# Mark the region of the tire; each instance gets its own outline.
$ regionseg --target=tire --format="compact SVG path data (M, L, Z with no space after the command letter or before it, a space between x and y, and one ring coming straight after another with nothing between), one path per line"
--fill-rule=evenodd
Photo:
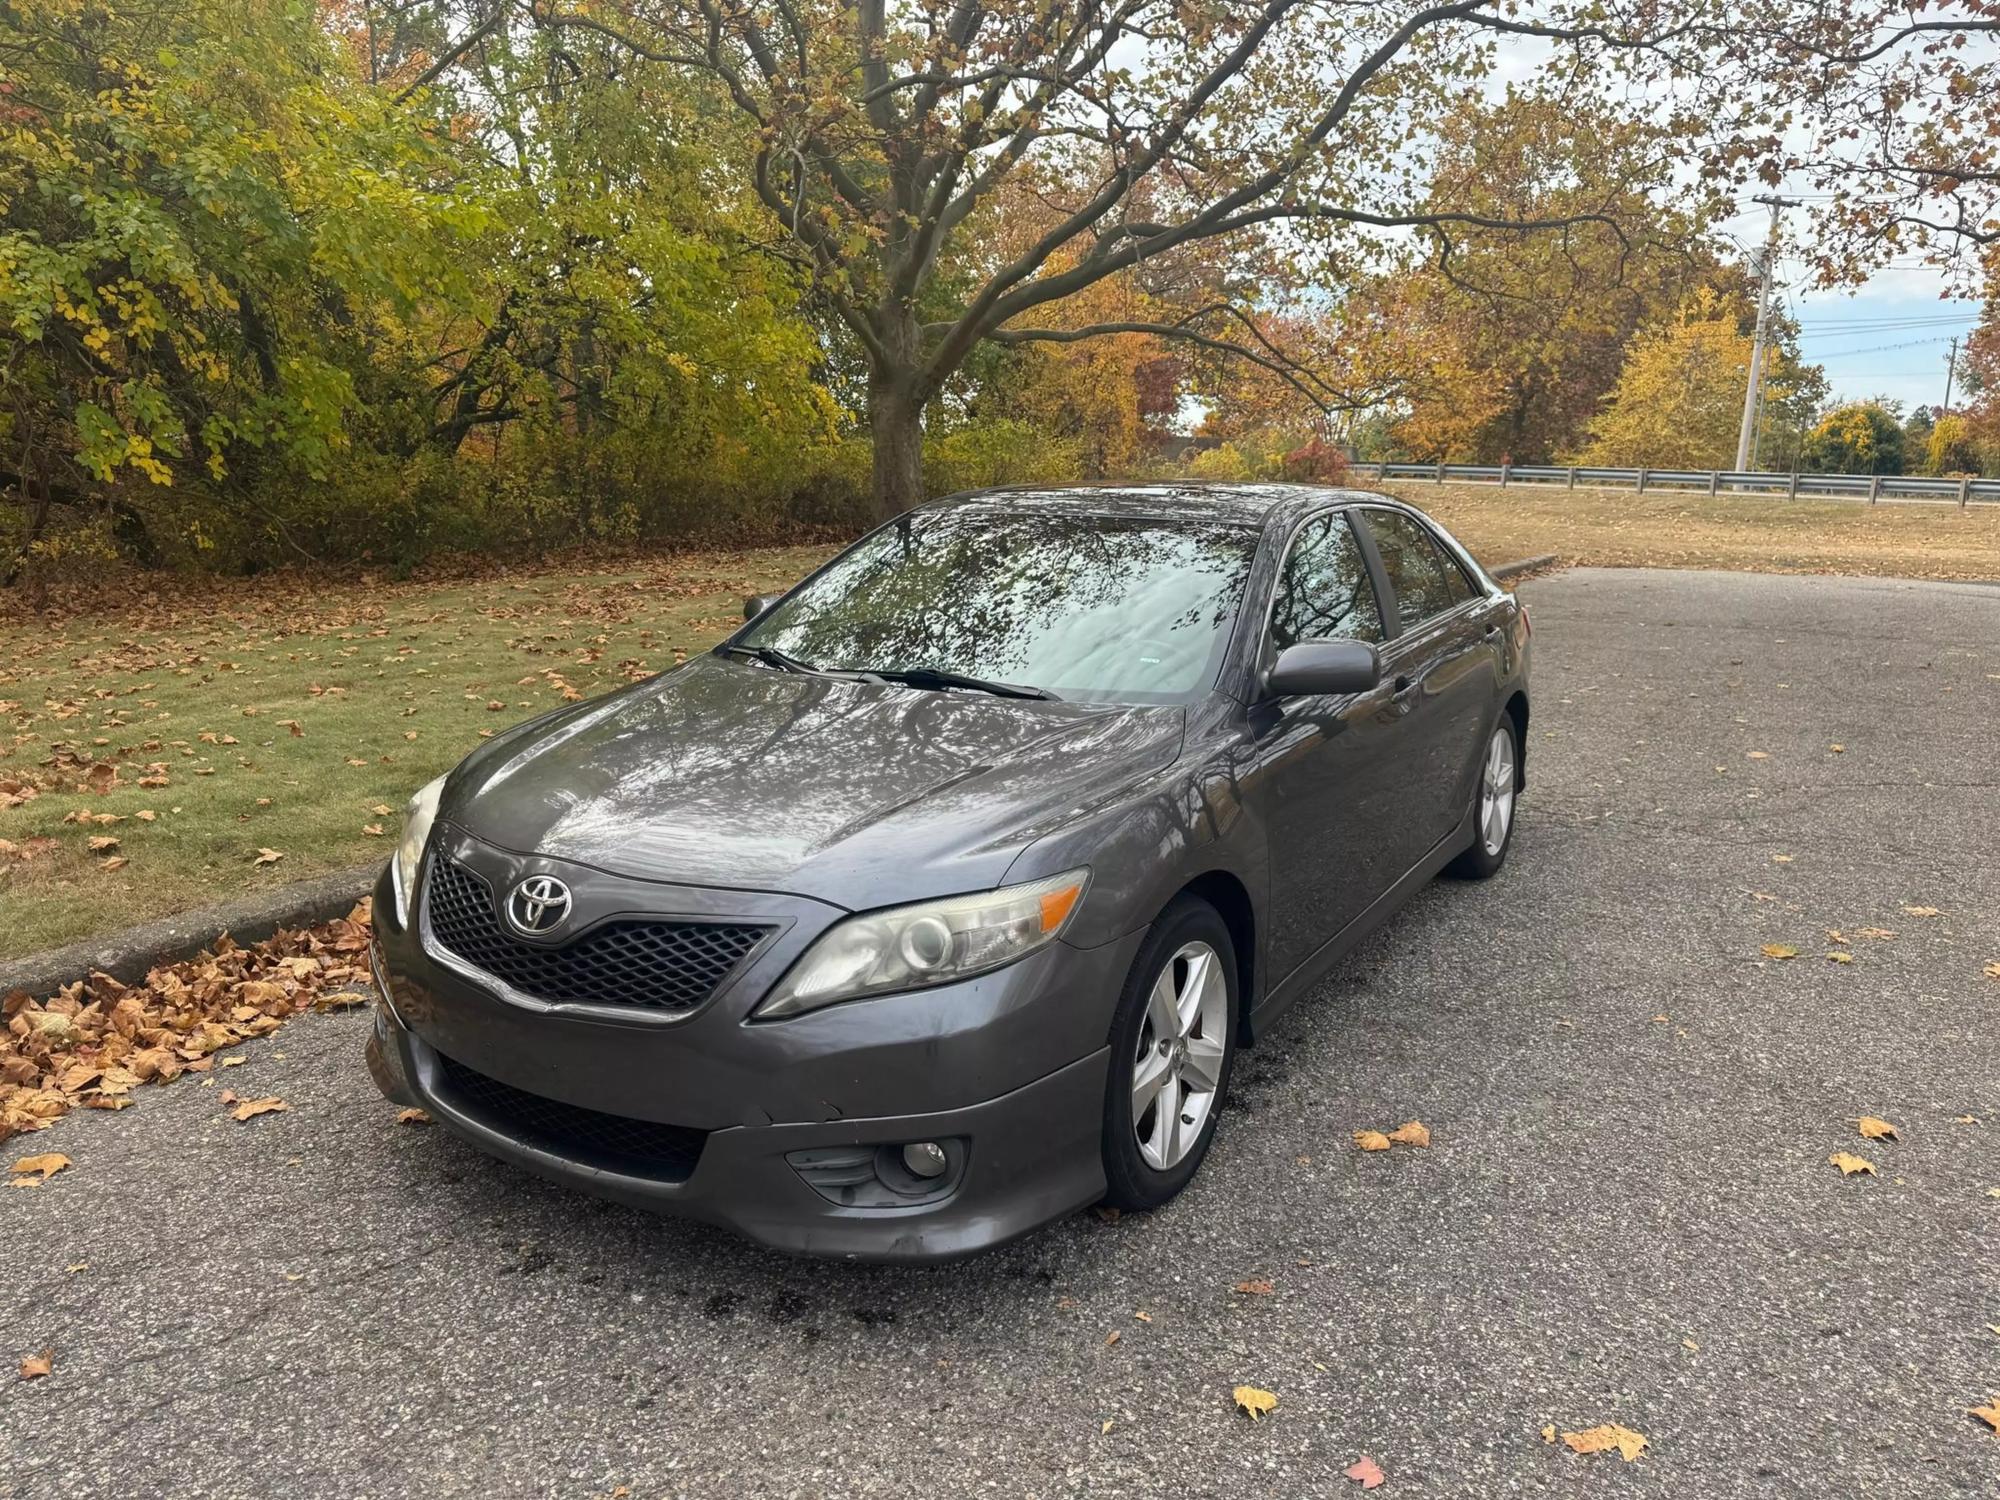
M1236 958L1228 928L1214 908L1195 897L1177 897L1154 923L1133 964L1114 1011L1102 1141L1107 1205L1129 1210L1155 1209L1169 1201L1191 1180L1208 1151L1226 1092L1236 1050L1238 991ZM1156 989L1164 1007L1168 990L1173 991L1173 1011L1155 1007ZM1162 1025L1171 1024L1178 1033L1161 1046ZM1151 1082L1151 1094L1140 1094L1140 1082Z
M1446 867L1445 874L1462 879L1487 879L1502 869L1512 840L1519 787L1520 750L1517 725L1511 713L1503 712L1494 728L1481 759L1472 810L1474 827L1472 843ZM1496 806L1499 826L1497 842L1492 835Z

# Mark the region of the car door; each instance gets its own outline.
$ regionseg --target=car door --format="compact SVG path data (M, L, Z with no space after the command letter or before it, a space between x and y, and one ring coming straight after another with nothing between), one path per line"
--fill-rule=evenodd
M1386 684L1369 693L1272 699L1251 705L1256 770L1246 786L1268 830L1270 960L1274 979L1290 974L1358 915L1392 880L1399 726L1391 690ZM1295 531L1278 574L1262 651L1265 668L1285 646L1307 639L1348 638L1385 643L1382 602L1359 539L1344 511L1330 510L1310 516Z
M1497 615L1484 591L1476 588L1457 561L1421 520L1406 511L1367 506L1356 512L1376 553L1391 597L1383 604L1393 637L1384 655L1384 672L1401 715L1404 825L1401 856L1406 871L1456 828L1467 809L1493 696L1501 645Z

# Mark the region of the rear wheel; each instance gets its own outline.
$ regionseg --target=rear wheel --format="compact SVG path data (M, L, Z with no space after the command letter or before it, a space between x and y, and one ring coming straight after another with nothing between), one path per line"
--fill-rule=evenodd
M1159 917L1137 955L1114 1014L1103 1139L1107 1202L1123 1209L1150 1209L1171 1200L1194 1175L1209 1147L1233 1062L1237 992L1236 961L1228 929L1214 909L1198 899L1183 896Z
M1474 828L1472 844L1447 867L1447 873L1461 878L1484 879L1496 873L1504 863L1511 840L1518 789L1519 750L1513 716L1503 712L1489 740L1481 765L1473 810Z

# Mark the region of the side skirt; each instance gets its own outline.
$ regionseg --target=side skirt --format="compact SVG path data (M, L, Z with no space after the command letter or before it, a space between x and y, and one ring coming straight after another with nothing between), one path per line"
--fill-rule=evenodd
M1247 1040L1252 1042L1325 976L1328 971L1389 918L1473 842L1475 807L1469 805L1457 828L1430 851L1394 885L1277 985L1266 991L1250 1014Z

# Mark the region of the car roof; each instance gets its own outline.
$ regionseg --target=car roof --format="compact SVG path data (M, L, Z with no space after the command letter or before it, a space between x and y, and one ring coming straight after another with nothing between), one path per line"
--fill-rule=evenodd
M1053 487L1023 485L957 493L931 503L921 509L971 508L1060 510L1080 514L1235 520L1247 526L1261 526L1331 504L1367 501L1397 503L1385 496L1363 491L1305 484L1168 481L1152 483L1115 483Z

